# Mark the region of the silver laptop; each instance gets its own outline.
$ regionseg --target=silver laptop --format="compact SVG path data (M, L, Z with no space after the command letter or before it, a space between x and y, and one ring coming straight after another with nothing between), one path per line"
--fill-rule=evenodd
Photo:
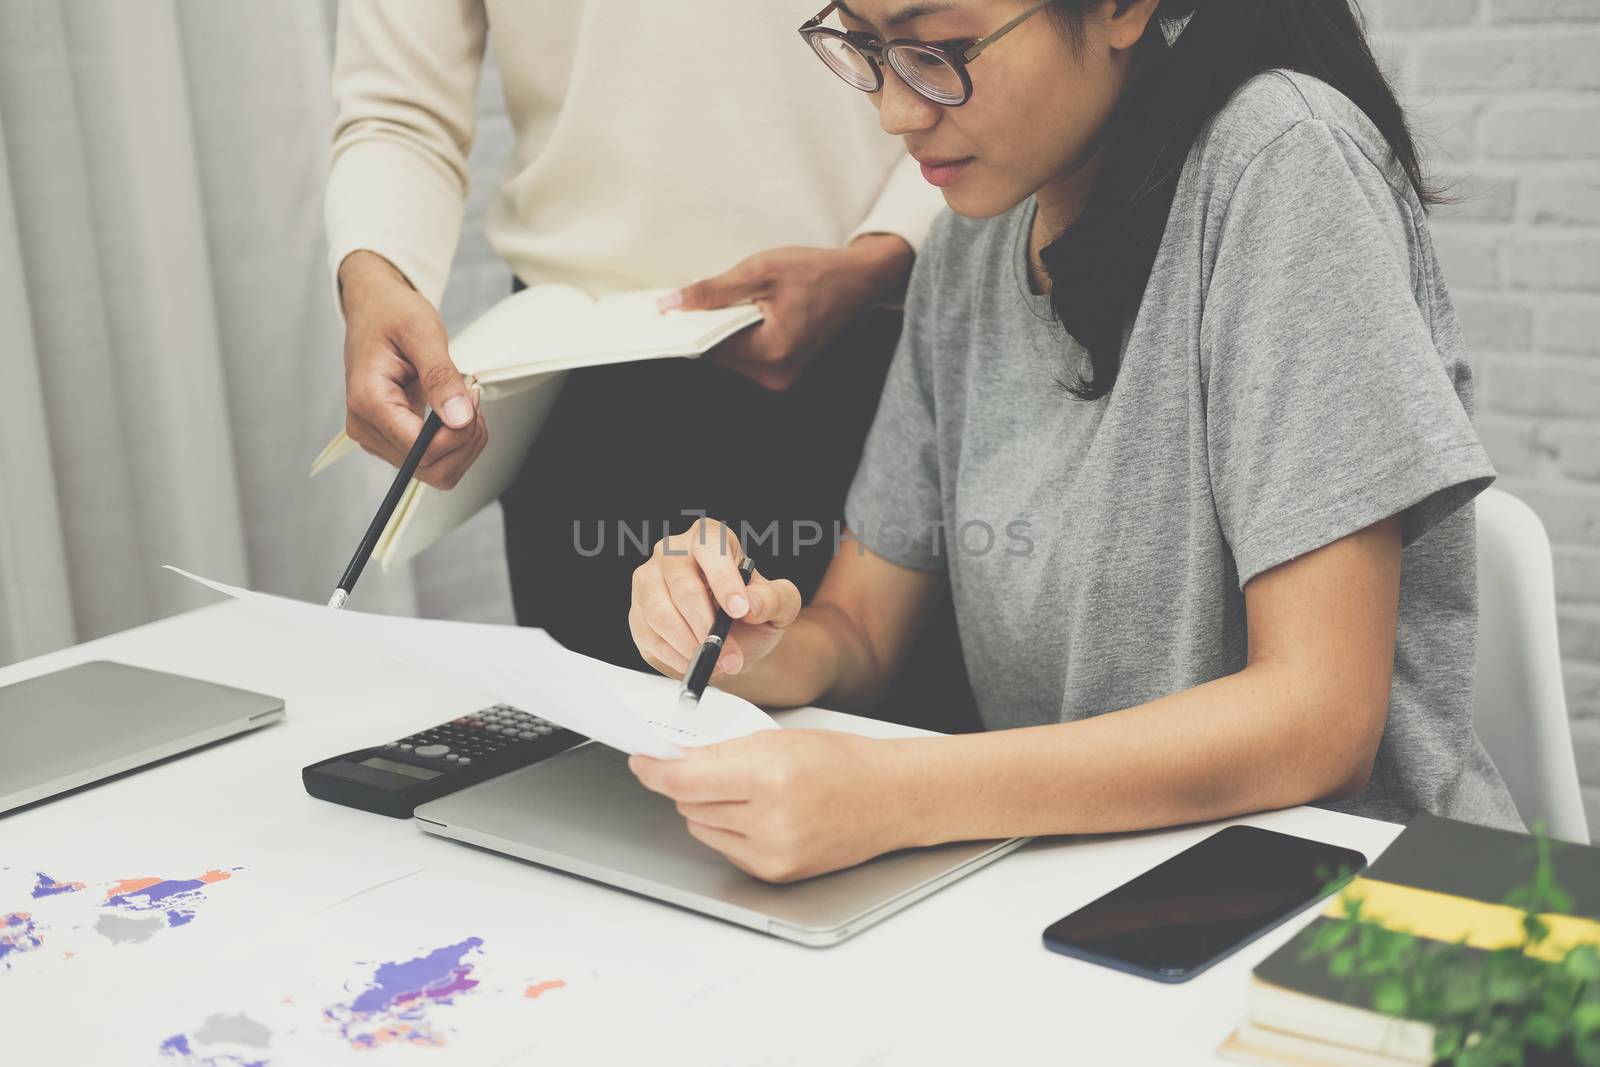
M283 699L202 681L108 661L93 661L0 688L0 813L277 721L285 715Z
M624 753L593 742L418 807L414 819L423 830L624 889L810 946L836 944L1016 848L1027 839L956 844L894 853L850 869L786 885L772 885L748 876L689 834L671 799L646 790L629 771Z

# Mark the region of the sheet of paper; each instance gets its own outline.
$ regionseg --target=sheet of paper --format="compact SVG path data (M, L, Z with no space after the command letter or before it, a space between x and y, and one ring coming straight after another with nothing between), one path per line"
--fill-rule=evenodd
M399 617L340 610L234 587L167 565L168 570L243 602L285 627L311 628L339 641L366 648L397 662L420 667L474 688L493 692L501 700L625 752L675 759L682 755L680 747L715 743L778 726L767 714L746 700L710 687L697 708L685 712L677 706L677 682L663 677L654 678L571 652L540 629Z

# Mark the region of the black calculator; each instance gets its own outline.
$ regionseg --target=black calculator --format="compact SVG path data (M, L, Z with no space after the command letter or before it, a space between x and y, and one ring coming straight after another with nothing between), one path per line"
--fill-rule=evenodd
M354 751L303 768L302 777L307 792L313 797L392 817L411 818L417 806L475 784L540 761L589 739L510 705L497 704L385 745Z

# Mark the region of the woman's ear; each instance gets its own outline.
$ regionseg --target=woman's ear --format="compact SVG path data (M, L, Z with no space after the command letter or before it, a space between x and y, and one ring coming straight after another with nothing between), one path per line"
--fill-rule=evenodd
M1111 0L1106 5L1105 21L1106 43L1114 50L1125 50L1133 48L1143 37L1159 5L1159 0Z

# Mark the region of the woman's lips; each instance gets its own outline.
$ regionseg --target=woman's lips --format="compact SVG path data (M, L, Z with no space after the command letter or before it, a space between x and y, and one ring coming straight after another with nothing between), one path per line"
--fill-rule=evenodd
M972 156L964 159L936 164L921 163L921 172L924 178L931 184L937 187L945 187L956 181L968 164L972 161Z

